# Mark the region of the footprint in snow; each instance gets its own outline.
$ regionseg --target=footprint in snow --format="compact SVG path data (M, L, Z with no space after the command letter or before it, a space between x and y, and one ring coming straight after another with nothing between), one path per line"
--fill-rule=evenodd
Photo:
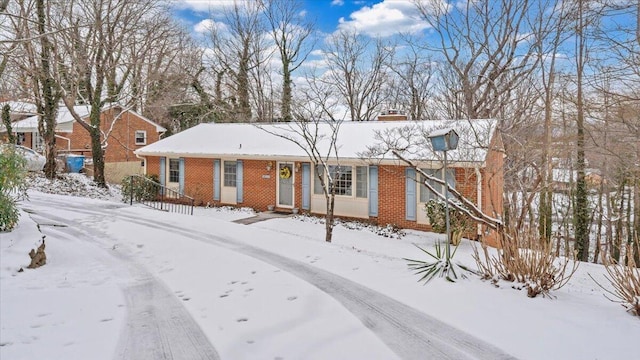
M218 296L221 298L227 297L230 295L226 294L223 294Z
M238 317L237 322L247 322L248 320L248 318L239 318Z
M37 317L45 317L51 315L51 313L40 313L42 314L38 314Z
M253 288L249 288L245 290L245 292L249 292L253 291Z
M104 318L106 319L101 319L100 322L108 322L113 320L113 318Z
M297 296L291 296L287 298L288 301L292 301L297 299Z
M189 301L191 299L187 297L186 297L181 300L185 301Z

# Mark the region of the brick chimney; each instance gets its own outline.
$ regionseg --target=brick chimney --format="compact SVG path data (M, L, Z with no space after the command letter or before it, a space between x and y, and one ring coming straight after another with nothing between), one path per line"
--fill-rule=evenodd
M378 121L404 121L408 119L407 115L403 112L395 109L390 109L388 110L384 110L380 113L378 117Z

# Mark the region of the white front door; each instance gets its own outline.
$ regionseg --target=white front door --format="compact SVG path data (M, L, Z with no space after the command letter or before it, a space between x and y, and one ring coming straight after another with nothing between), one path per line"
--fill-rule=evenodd
M278 186L278 206L281 207L292 208L294 205L294 163L279 163L278 168L278 179L279 177Z

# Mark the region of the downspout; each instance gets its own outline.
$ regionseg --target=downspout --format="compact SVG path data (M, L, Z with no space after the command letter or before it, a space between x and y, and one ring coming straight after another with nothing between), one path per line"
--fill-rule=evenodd
M147 166L146 157L143 157L139 155L134 153L136 157L137 158L142 160L143 162L144 160L144 169L143 174L146 175L147 175Z
M476 180L477 192L477 205L479 209L483 211L482 206L482 176L480 171L478 167L474 167L475 172L477 181ZM477 226L477 234L481 239L482 235L482 225L478 223Z

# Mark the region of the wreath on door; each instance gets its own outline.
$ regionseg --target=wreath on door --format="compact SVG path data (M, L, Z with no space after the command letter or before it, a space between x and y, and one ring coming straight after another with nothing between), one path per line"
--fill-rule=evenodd
M285 166L280 169L280 178L283 179L287 179L291 177L291 169L289 166Z

